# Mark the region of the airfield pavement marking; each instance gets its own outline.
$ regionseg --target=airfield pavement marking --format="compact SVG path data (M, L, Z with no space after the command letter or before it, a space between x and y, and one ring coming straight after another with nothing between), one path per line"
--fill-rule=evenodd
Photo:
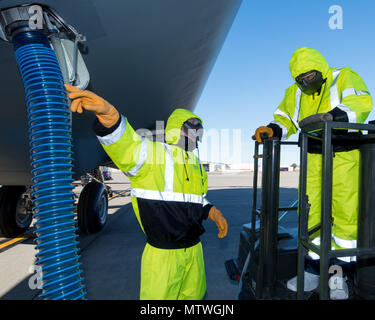
M125 193L129 191L131 189L128 189L124 190L120 192L117 193L113 192L114 194L113 196L108 198L108 200L110 200L121 196Z
M14 238L8 241L4 242L0 244L0 253L3 252L17 244L22 242L26 240L34 237L33 233L31 232L24 234L23 236Z

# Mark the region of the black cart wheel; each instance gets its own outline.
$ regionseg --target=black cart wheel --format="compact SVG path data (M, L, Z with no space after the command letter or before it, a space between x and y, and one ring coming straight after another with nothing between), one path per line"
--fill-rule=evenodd
M85 186L82 191L80 195L77 208L78 220L78 226L82 232L88 234L92 234L100 231L104 226L107 220L108 206L108 196L106 188L104 184L94 181L92 181Z
M3 236L8 237L13 237L21 234L25 232L29 227L32 221L32 215L27 209L27 199L23 198L23 194L26 190L26 186L2 186L0 189L0 226Z

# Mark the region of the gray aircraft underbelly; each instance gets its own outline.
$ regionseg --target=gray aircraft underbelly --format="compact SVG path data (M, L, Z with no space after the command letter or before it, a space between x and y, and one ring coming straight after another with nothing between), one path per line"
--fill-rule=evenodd
M88 88L110 101L125 116L135 129L142 128L154 129L156 119L166 121L171 112L177 107L181 107L193 110L242 0L95 0L39 1L39 3L51 6L71 25L88 38L81 51L90 75L90 84ZM4 41L0 41L0 181L0 185L31 185L27 121L24 91L11 44ZM73 136L76 178L99 165L107 158L92 130L94 116L87 112L82 115L73 114ZM25 1L0 0L0 9L25 3Z

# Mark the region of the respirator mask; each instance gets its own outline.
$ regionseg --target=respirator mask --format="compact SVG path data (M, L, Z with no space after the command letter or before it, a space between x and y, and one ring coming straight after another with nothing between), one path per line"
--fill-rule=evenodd
M311 95L317 92L319 94L320 94L321 88L327 79L323 79L322 73L316 70L313 70L306 73L300 75L295 79L298 86L301 90L302 92L306 94Z
M202 140L203 134L203 126L200 120L196 118L192 118L186 121L185 121L182 127L181 131L181 136L179 145L184 149L188 151L190 151L194 150L197 146L197 142Z

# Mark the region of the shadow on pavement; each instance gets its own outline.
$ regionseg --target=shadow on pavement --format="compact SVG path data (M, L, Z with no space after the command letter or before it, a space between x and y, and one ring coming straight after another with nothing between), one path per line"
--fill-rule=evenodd
M119 300L126 299L137 300L139 296L141 258L145 242L145 237L138 223L130 203L123 206L113 214L109 215L109 219L104 229L99 233L92 235L80 235L81 260L84 273L88 299L113 300ZM233 188L229 189L209 190L208 195L209 201L222 211L228 223L228 235L223 239L217 238L217 226L210 220L204 222L205 232L201 237L204 252L207 281L206 300L232 300L236 299L238 291L237 283L228 278L224 264L225 260L237 257L240 234L243 224L250 222L252 188ZM35 290L31 291L28 287L28 278L26 278L0 299L36 299ZM280 188L280 206L289 206L297 197L297 188ZM283 222L292 225L296 224L296 212L287 215Z

